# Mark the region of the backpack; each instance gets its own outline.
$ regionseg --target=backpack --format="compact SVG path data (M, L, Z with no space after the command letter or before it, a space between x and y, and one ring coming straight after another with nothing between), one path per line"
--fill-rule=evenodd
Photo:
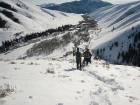
M89 51L88 53L87 50L84 54L84 58L90 58L91 55Z
M81 60L81 53L80 52L76 52L76 60Z

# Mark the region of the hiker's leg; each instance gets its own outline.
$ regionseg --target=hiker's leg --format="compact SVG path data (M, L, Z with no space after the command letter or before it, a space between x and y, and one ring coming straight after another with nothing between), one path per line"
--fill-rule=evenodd
M88 63L88 59L86 58L85 60L86 64L85 64L87 67Z
M76 61L77 65L77 70L79 67L79 61L78 60Z
M88 61L87 65L90 61L91 64L91 62L90 58L87 58L87 63Z
M90 61L89 61L91 64L91 58L90 56Z
M79 61L80 65L80 70L82 66L81 61L82 60Z

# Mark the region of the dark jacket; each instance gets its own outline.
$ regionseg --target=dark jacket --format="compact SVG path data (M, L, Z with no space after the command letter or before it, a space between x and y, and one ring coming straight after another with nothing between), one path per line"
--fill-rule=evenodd
M75 56L76 60L81 60L81 58L83 55L81 52L77 51L78 52L73 52L73 56Z
M88 51L86 51L83 53L84 57L85 58L91 58L92 54Z

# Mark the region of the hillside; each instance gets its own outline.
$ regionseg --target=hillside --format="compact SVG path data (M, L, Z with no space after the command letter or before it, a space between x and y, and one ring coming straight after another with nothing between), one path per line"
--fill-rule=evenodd
M93 20L86 16L82 18L81 15L79 17L75 17L77 22L81 20L77 20L79 19L84 20L80 22L79 23L79 24L72 26L60 27L57 29L48 30L44 31L41 33L37 33L28 35L25 37L23 42L26 42L30 44L32 43L33 48L28 48L28 51L24 51L25 55L32 56L46 55L49 56L55 56L55 54L59 54L58 58L59 57L61 57L66 54L64 53L71 52L72 50L72 46L73 48L76 43L76 45L81 47L82 51L83 49L84 51L85 47L89 47L95 56L95 58L98 57L112 63L119 64L123 64L139 66L139 55L140 37L139 39L140 27L139 23L140 17L140 2L134 2L130 3L105 7L99 9L90 14L90 15L94 20ZM20 54L16 57L22 56L24 55ZM57 17L61 14L56 14ZM77 16L77 15L72 14L72 16ZM51 44L53 46L47 46ZM34 6L38 9L39 7ZM70 29L68 28L72 28L72 30ZM27 32L29 31L25 31L23 32ZM17 46L21 46L23 45L19 45ZM23 35L22 32L21 35ZM16 27L11 27L14 28ZM22 44L25 45L27 44ZM46 46L43 45L45 44ZM42 49L39 48L41 47Z
M94 54L105 60L113 63L122 64L126 64L131 65L140 66L139 60L140 60L139 56L140 48L140 37L139 39L140 33L140 2L138 1L139 2L134 2L125 4L112 6L106 7L101 8L97 10L90 14L90 15L92 18L97 20L100 27L100 33L96 34L97 35L91 43L92 43L91 47L93 50Z
M44 7L48 8L49 7L58 5L59 4L52 3L46 4L48 3L45 3L41 5L37 5L43 8L46 8Z
M1 60L0 63L0 102L1 105L11 105L9 104L16 105L30 105L43 105L47 103L49 105L123 105L124 103L127 105L139 105L140 101L140 68L127 66L115 65L108 64L103 61L94 61L86 67L82 71L76 70L75 62L71 62L72 60L68 59L35 58L30 59L26 59L10 60ZM72 55L71 58L72 59Z
M37 32L41 32L51 28L56 28L60 26L65 25L71 24L73 25L78 23L82 19L81 15L79 15L61 12L59 11L54 11L42 8L39 7L26 2L23 0L2 0L4 1L0 2L0 22L1 20L0 29L0 46L2 43L2 41L6 41L12 39L21 37L31 33Z
M49 8L47 4L44 8L48 8L48 9L61 11L69 13L85 14L92 12L97 9L103 7L108 6L113 4L99 0L77 0L79 1L75 1L63 3L58 5L50 6L49 5Z
M58 21L60 16L62 12L54 11L43 9L46 13L40 13L40 8L26 2L14 0L5 0L9 5L14 5L14 7L14 8L7 7L6 12L4 11L0 13L0 22L4 22L0 26L3 27L6 21L11 22L10 29L13 31L6 30L6 28L0 28L1 33L2 31L1 37L4 33L16 33L20 31L14 29L19 29L23 30L25 34L21 33L19 36L23 36L25 37L15 39L14 41L3 43L5 50L2 45L0 48L0 105L139 105L140 101L140 68L135 66L121 65L113 64L116 59L119 50L119 52L121 47L123 51L127 51L128 49L127 45L128 45L127 41L131 42L136 41L135 44L140 42L134 38L139 35L135 35L140 31L139 23L140 19L139 12L140 2L134 2L126 4L113 6L102 8L92 13L90 17L86 15L82 15L69 14L63 13L63 22L60 24ZM81 72L79 69L76 69L76 62L75 58L72 53L75 48L79 47L80 51L81 52L85 51L85 48L89 48L93 55L91 58L91 62L86 66L82 66ZM19 16L23 17L25 13L29 13L28 12L34 16L39 15L39 17L35 20L39 23L35 23L43 28L33 28L29 20L35 21L34 19L29 19L28 22L25 15L24 19L26 20L19 21L20 20ZM17 2L20 3L24 3L22 9L18 9L15 5ZM42 19L41 14L49 20L49 23L43 18L46 24L41 22L37 19ZM29 27L27 29L19 27L22 22L28 24L23 26ZM11 18L4 16L7 15L7 11L13 12L10 14ZM55 15L53 22L51 20L53 16L47 14L49 13ZM25 12L27 8L24 10L23 7L26 7L31 8ZM23 14L18 14L19 10ZM35 33L30 33L29 29ZM65 25L69 23L74 25ZM71 21L72 18L76 20ZM61 27L62 24L67 23ZM2 6L0 10L3 10ZM120 47L120 43L123 45ZM110 45L112 49L110 51ZM118 64L124 64L123 62ZM116 56L115 58L112 55ZM131 33L135 33L131 35ZM81 59L83 60L83 56ZM70 21L66 20L69 19ZM17 25L18 27L14 26Z

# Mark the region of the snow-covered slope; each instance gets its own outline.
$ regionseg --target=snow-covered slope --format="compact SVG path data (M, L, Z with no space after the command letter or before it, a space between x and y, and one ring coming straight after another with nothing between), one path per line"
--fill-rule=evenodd
M43 8L45 7L49 7L58 5L59 4L52 3L46 4L48 3L45 3L41 5L37 5Z
M23 0L4 0L1 2L3 2L9 5L17 11L9 10L11 9L6 9L6 7L0 6L0 11L6 10L7 11L12 13L14 17L15 18L19 20L19 22L18 23L14 21L9 17L5 16L1 11L0 13L0 17L8 23L5 24L5 28L1 28L0 31L0 46L2 41L9 40L15 38L14 34L18 33L22 33L18 37L26 35L28 33L36 32L40 32L46 30L46 29L55 28L59 26L61 26L67 24L77 24L78 22L78 21L82 20L82 19L81 15L71 14L58 11L55 11L42 8L39 7L28 3Z
M90 40L88 43L88 44L89 47L96 56L98 51L98 56L99 56L105 60L113 63L117 63L122 64L123 59L122 53L127 54L125 53L129 54L128 51L132 52L129 49L130 44L132 44L133 49L135 49L137 51L140 49L136 46L139 46L139 39L136 43L134 40L135 39L134 37L136 36L130 36L132 35L138 34L139 31L140 33L140 2L138 1L139 2L134 2L125 4L117 5L106 7L104 7L90 14L90 15L92 18L97 20L99 28L98 26L98 28L99 30L90 29L89 32L90 36ZM61 57L64 53L72 51L72 47L71 42L70 45L71 46L67 46L71 48L66 48L66 46L65 47L65 49L69 49L64 51L56 49L53 54L50 54L52 58L53 56L54 58L55 54L59 54L58 58L59 57ZM6 55L2 55L1 58L5 59L6 58L7 59L8 57L13 59L14 57L17 58L20 56L23 56L23 52L24 52L25 55L27 49L24 49L26 50L21 53L15 55L13 52L10 53ZM60 12L52 11L48 13L51 14L50 17L51 18L53 17L57 19L51 20L54 21L58 19L60 15ZM82 19L81 16L73 14L70 14L62 13L68 16L67 18L71 18L74 15L77 20L70 21L68 22L72 22L76 21L77 22ZM128 61L127 64L131 64L132 66L133 61L137 60L138 61L139 60L137 56L134 53L133 59L129 59L129 63ZM47 23L49 23L48 27L55 26L59 25L58 24L58 22L54 23L48 21ZM35 7L36 9L37 7L36 14L37 12L39 13L40 8L35 6L28 6L31 8ZM19 9L18 11L23 11L23 9ZM65 22L66 24L65 20L63 18L62 20L64 20L62 23ZM25 33L29 32L29 30L26 30ZM43 10L47 12L51 10ZM10 31L5 31L5 33L8 33ZM54 13L55 17L51 15ZM36 28L34 28L37 29L41 30L43 29ZM63 34L59 36L63 36L65 34ZM31 46L27 48L29 48L33 46L32 44ZM42 14L46 15L44 12ZM14 23L17 25L20 25L16 23ZM32 27L32 32L34 29ZM3 34L3 37L6 37L6 35L4 36ZM127 63L126 62L127 61L123 62L123 63ZM26 13L24 12L19 12L22 13ZM119 54L120 52L120 56L119 58ZM11 5L13 3L12 1ZM66 18L65 15L64 18ZM26 5L27 6L30 4ZM40 23L43 24L45 23ZM80 45L83 46L85 45Z
M102 61L92 61L92 64L90 64L81 71L75 69L76 65L69 60L59 59L36 59L14 60L4 60L0 61L0 95L2 90L6 95L0 96L0 100L0 105L53 105L125 105L139 105L140 101L140 68L136 67L136 68L128 66L113 65L107 64Z
M57 5L55 5L47 7L47 6L46 4L46 8L53 10L57 10L70 13L85 14L89 13L99 8L107 6L112 5L111 3L100 0L78 0L76 1L68 2Z
M80 43L79 48L83 49L87 46L94 52L98 49L102 50L102 55L108 57L110 54L115 55L120 48L121 47L112 47L112 51L108 48L113 42L118 41L119 43L123 41L124 44L122 50L127 50L127 36L131 33L139 30L139 9L135 9L135 7L139 7L140 2L134 2L136 3L126 4L122 6L119 5L98 10L98 15L93 13L92 16L98 20L100 28L96 27L86 27L85 20L83 25L77 25L75 29L60 33L52 33L49 37L43 36L29 41L25 43L18 43L20 48L15 48L4 53L0 53L0 105L139 105L140 101L140 67L109 64L110 63L102 60L96 60L92 59L96 56L92 57L91 63L87 66L82 68L82 72L76 69L76 63L74 58L70 52L72 52L74 45L73 41L71 41L69 37L65 37L70 43L64 45L60 48L56 48L52 54L48 55L43 54L36 56L29 57L25 58L27 55L26 51L31 48L32 53L32 46L36 45L48 39L53 39L54 37L57 39L62 39L65 34L69 36L75 36L74 40L80 39L83 35L85 39L90 36L90 40L86 42L80 40L77 44ZM134 7L135 12L119 21L120 18L125 16L124 13L120 12L125 6L129 8ZM5 19L9 20L12 24L11 31L14 25L20 26L19 24L14 22L2 15ZM50 22L49 27L53 27L58 25L58 22L54 20L56 23ZM114 8L114 12L117 12L115 18L110 13L110 16L107 12L114 13L110 11ZM88 21L97 23L89 18L84 18ZM61 56L67 52L70 54L66 57ZM1 29L1 33L2 32L10 33L4 29ZM21 9L19 9L22 14L27 13L26 12ZM33 31L30 24L27 24L28 28ZM24 28L24 32L28 34L29 30ZM75 18L81 20L81 17L77 18L77 14ZM65 40L61 40L62 43L66 43ZM61 14L55 13L56 17ZM24 17L25 20L23 24L27 21L26 17ZM13 12L16 15L23 16L14 12ZM34 8L34 6L29 6L30 8ZM69 19L73 14L67 17ZM116 59L111 56L110 59ZM14 0L14 2L8 1L12 3L17 2ZM37 24L45 24L40 22ZM99 17L104 14L104 17ZM41 47L40 50L36 53L40 53ZM43 26L42 29L40 28L39 30L43 30ZM44 10L48 12L50 10ZM106 51L103 51L104 47ZM129 42L134 40L131 39ZM120 6L120 8L116 7ZM44 16L46 16L43 12ZM28 4L24 5L27 6ZM117 20L117 22L114 21Z
M122 63L122 56L119 57L118 55L124 53L125 56L126 52L128 53L126 54L132 53L128 51L132 50L129 48L130 44L131 43L134 50L137 51L139 50L139 47L137 47L140 42L140 40L134 41L136 33L139 37L138 32L140 32L140 1L136 1L138 2L134 2L125 4L110 6L101 8L90 14L90 15L92 18L97 20L100 27L100 32L95 34L97 35L96 36L93 34L94 37L91 43L92 44L91 47L94 51L92 51L96 54L97 54L97 50L98 48L99 56L108 61L112 61L112 63ZM132 59L132 60L130 64L134 61L136 56ZM116 45L115 43L116 41Z

